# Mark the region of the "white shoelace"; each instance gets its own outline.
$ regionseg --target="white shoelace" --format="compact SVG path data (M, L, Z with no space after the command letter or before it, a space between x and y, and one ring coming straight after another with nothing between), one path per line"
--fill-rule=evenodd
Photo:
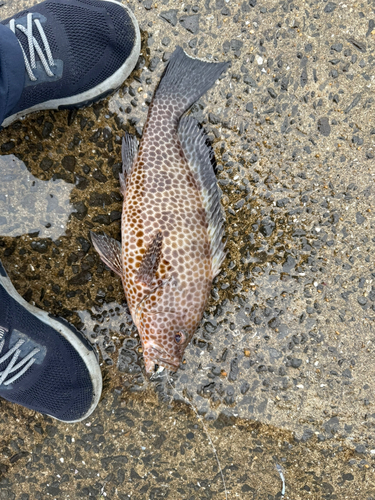
M27 13L27 28L20 24L16 24L16 20L12 19L9 24L11 31L16 35L16 28L27 36L30 56L30 62L20 42L20 44L24 58L26 69L30 80L36 81L37 79L32 71L36 68L35 49L39 56L43 66L48 76L53 77L54 75L50 68L51 67L55 66L55 64L46 35L38 18L34 19L32 17L33 13ZM45 51L48 57L46 58L38 42L33 35L32 31L33 27L33 20L43 41Z
M16 365L16 362L21 352L19 348L23 345L25 341L20 339L9 351L0 358L0 364L1 364L11 357L9 363L4 371L0 372L0 385L9 385L23 375L36 360L33 356L37 354L41 350L36 348L34 349L20 361ZM6 379L10 374L20 369L22 366L23 368L15 375L6 381ZM1 354L5 341L4 338L0 343L0 354Z

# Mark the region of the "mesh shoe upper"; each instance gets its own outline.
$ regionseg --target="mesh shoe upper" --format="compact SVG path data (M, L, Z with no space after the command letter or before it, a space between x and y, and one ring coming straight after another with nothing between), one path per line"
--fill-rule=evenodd
M65 98L86 92L96 87L106 80L124 65L132 52L139 36L138 29L128 11L122 5L112 1L90 0L48 0L18 13L12 19L26 26L26 17L29 12L42 19L42 26L49 44L54 60L60 61L63 66L62 76L58 81L46 79L36 85L30 83L27 73L25 73L25 87L19 103L11 112L12 115L22 110L28 109L42 102ZM26 55L30 54L27 36L16 29L15 33L23 48ZM43 42L39 32L33 25L33 35L43 49ZM10 19L6 19L1 24L9 25Z
M78 352L71 342L50 325L46 324L33 314L22 304L23 300L19 297L20 301L15 300L0 283L0 396L10 401L64 421L75 421L85 417L89 411L95 397L92 376L83 358L89 351L93 355L91 346L73 327L69 327L69 331L82 347L82 351ZM19 351L15 366L30 353L34 353L30 361L34 360L26 371L18 377L22 370L23 366L6 376L3 382L1 376L10 364L15 353L5 359L15 346L20 344ZM4 270L0 263L0 273L4 275ZM99 364L97 369L100 374Z

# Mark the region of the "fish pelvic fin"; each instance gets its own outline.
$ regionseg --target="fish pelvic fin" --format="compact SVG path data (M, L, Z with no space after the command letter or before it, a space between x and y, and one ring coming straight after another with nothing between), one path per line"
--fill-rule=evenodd
M138 142L135 136L132 135L127 132L126 131L122 141L122 157L123 167L122 172L119 176L121 191L124 197L126 190L126 177L130 174L131 170L136 158L138 150Z
M213 86L215 82L220 76L229 66L230 62L216 63L208 62L188 56L181 47L177 47L171 56L155 93L154 100L154 104L167 104L168 109L171 109L171 104L173 100L172 109L173 118L177 120L208 90Z
M142 260L139 268L136 275L136 281L140 282L149 287L154 283L161 258L162 252L163 236L161 231L158 231L151 241L147 248Z
M104 235L100 235L93 232L90 232L91 239L93 244L101 259L108 267L122 278L123 278L123 274L121 252L121 246L120 242L112 238L105 234Z
M199 123L193 117L183 117L179 123L178 134L181 144L183 150L189 166L199 187L202 201L207 216L209 237L210 241L212 262L212 272L214 277L220 272L220 268L225 256L225 244L223 240L224 234L224 216L220 201L221 196L214 171L215 159L213 149L209 143L206 135Z

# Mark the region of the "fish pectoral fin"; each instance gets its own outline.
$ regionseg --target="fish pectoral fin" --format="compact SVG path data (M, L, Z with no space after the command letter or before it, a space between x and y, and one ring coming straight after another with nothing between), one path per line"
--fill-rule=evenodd
M126 187L126 178L130 173L136 157L138 150L138 142L135 136L125 132L122 142L122 153L123 169L119 176L122 194L125 195Z
M104 235L100 235L93 232L90 232L92 242L101 259L108 267L122 278L123 276L122 264L121 251L121 246L120 242L112 238L105 234Z
M155 282L156 273L158 269L161 258L162 252L163 235L161 231L158 231L148 246L146 251L143 256L141 263L136 275L136 281L140 282L149 287Z

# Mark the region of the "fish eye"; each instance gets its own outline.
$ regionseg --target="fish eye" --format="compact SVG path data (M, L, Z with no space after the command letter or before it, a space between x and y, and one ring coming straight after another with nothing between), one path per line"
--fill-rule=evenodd
M180 332L176 333L174 338L176 343L179 344L183 343L184 342L186 337L185 336L183 332Z
M157 372L159 370L159 366L160 365L156 364L154 366L154 372Z

